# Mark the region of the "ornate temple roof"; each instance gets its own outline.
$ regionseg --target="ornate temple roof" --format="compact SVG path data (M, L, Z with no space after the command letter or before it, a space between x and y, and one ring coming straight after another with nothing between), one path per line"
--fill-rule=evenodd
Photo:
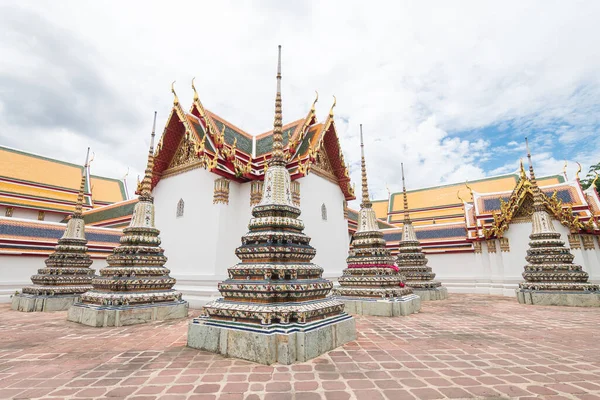
M191 169L203 167L212 172L238 182L245 182L255 180L263 180L266 164L271 157L273 131L252 135L214 113L204 108L194 87L194 99L189 112L184 111L174 90L175 100L157 149L152 183L154 187L161 178L184 172ZM282 126L282 132L284 151L287 156L287 168L294 180L312 172L339 185L347 200L355 199L348 171L341 150L333 116L333 106L325 121L321 123L317 122L314 104L304 118L298 119Z
M2 146L0 146L0 205L21 207L42 210L70 213L75 205L83 167L78 165ZM123 181L111 178L90 175L85 188L85 195L84 208L88 209L94 207L105 205L124 200L127 198Z
M60 237L64 234L66 225L61 223L28 220L16 218L12 218L0 217L0 254L5 255L32 255L47 256L54 251ZM120 229L114 229L85 226L85 234L88 240L88 250L92 258L106 258L119 243L122 232Z
M129 225L135 205L138 201L138 198L128 200L119 202L109 205L88 210L83 213L83 217L86 225L93 226L98 226L114 228L123 228Z

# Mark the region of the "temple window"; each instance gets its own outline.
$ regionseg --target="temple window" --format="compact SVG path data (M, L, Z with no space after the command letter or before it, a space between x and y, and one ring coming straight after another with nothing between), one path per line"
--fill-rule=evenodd
M13 207L6 207L5 214L6 217L12 217L13 213Z
M322 219L323 221L327 221L327 209L325 204L323 203L321 207L321 211Z
M177 217L182 217L184 213L184 203L183 199L180 199L177 204L176 218Z
M40 221L44 221L45 217L45 212L43 211L39 211L38 214L38 220Z

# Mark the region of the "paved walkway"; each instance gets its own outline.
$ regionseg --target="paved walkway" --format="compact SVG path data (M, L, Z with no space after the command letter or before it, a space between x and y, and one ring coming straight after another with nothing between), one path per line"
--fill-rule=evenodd
M0 305L0 398L96 398L159 399L286 400L390 399L489 398L600 399L600 309L522 306L511 298L480 295L454 295L447 301L425 303L420 314L400 318L361 317L357 318L359 333L358 340L309 362L288 366L264 366L185 348L187 321L165 322L118 328L92 328L65 321L66 313L23 313L11 311L7 304Z

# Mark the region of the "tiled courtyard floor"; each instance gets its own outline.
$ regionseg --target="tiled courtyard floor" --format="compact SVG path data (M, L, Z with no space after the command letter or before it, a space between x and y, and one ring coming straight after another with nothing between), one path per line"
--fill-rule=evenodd
M486 398L600 399L600 309L522 306L512 298L480 295L453 295L447 301L424 303L421 314L396 318L357 317L358 340L309 362L288 366L264 366L226 358L186 347L187 321L165 322L118 328L92 328L65 321L66 313L21 313L11 311L7 304L0 305L0 398L59 398L196 399L295 400Z

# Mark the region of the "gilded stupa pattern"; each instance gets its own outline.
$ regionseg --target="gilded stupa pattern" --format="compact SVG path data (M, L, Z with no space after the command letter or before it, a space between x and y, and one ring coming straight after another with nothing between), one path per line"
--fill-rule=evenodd
M54 252L45 261L46 267L38 270L38 274L32 276L31 279L34 285L23 288L23 294L39 296L72 295L78 295L92 289L92 280L95 270L90 268L92 261L87 251L84 220L82 216L82 210L89 156L89 147L88 154L81 178L81 182L75 209L68 222L65 232L59 240Z
M335 290L336 296L362 298L394 298L412 294L412 289L405 287L404 278L398 271L398 267L394 263L394 258L386 247L386 242L381 231L379 230L376 216L369 198L363 138L361 124L360 129L361 151L362 197L362 202L358 217L358 227L352 238L352 244L347 261L348 267L343 271L343 275L338 279L340 287Z
M159 231L154 225L154 206L151 191L152 172L154 161L154 126L145 174L140 186L139 200L135 207L129 227L123 229L123 235L120 240L120 245L113 250L113 254L107 257L108 267L100 269L100 277L95 277L92 282L94 288L81 296L81 303L89 305L128 306L173 302L179 302L182 294L172 289L177 280L169 276L170 270L163 266L167 260L160 245ZM156 112L154 125L156 121Z
M528 145L526 141L529 164L529 170L533 196L532 232L530 238L526 259L528 263L523 274L525 282L519 284L519 288L523 290L540 291L600 292L600 286L588 282L588 273L582 270L580 265L573 264L574 257L561 238L561 234L555 230L551 217L544 204L542 194L536 180Z
M432 268L427 265L428 261L421 248L409 215L408 206L408 202L404 174L403 163L401 163L401 167L403 187L404 215L402 238L399 243L399 248L397 258L397 264L400 271L406 278L406 284L410 287L416 289L433 289L441 287L441 283L434 280L436 274L432 272Z
M286 167L286 155L283 150L281 84L281 55L280 48L278 67L272 157L269 161L265 176L261 202L253 208L248 233L242 237L242 245L234 251L241 262L228 269L229 278L219 284L218 289L223 297L204 306L202 319L207 322L220 320L225 322L244 323L265 328L272 324L284 325L298 323L302 324L343 315L344 304L327 296L334 285L322 277L323 269L310 262L317 252L310 244L310 238L303 233L304 224L299 218L300 210L293 202L290 175Z

